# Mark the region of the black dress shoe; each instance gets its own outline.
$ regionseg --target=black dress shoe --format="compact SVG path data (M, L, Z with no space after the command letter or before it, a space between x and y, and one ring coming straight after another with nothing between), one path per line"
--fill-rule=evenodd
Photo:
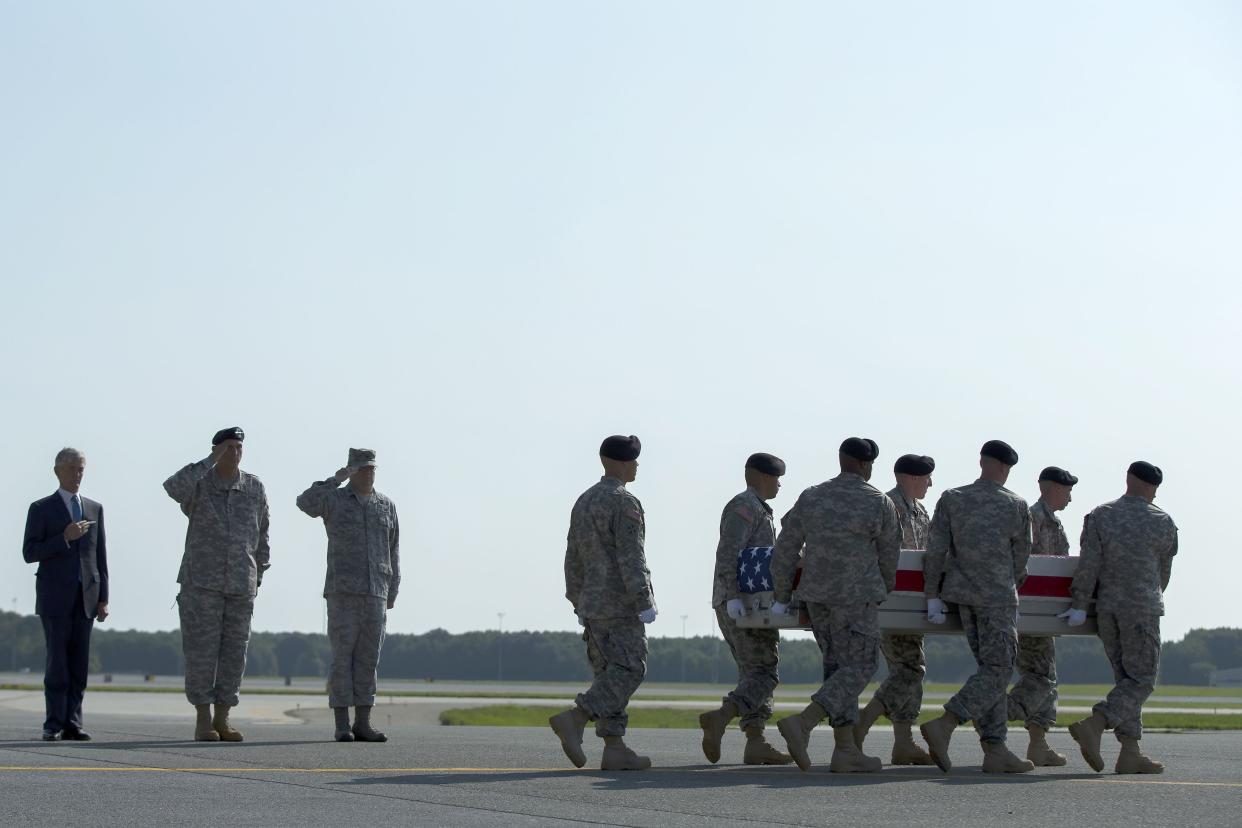
M42 734L42 741L57 741L61 740L61 733L58 731L48 730L44 730Z
M67 729L62 732L61 737L63 740L82 741L91 741L92 738L90 734L82 730L76 729L75 730Z

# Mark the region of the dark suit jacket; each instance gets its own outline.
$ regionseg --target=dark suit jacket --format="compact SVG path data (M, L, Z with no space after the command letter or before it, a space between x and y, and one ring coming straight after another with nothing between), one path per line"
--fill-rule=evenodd
M84 611L88 618L97 615L97 604L108 602L109 588L103 508L98 502L81 497L84 519L96 521L81 538L72 542L64 541L63 532L71 520L69 511L58 491L30 505L27 518L23 546L23 556L26 562L39 564L36 576L36 614L46 616L66 616L72 612L80 572Z

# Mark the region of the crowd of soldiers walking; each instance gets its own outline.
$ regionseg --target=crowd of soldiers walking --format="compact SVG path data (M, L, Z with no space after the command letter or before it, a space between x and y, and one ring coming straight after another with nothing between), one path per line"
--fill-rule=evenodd
M700 715L703 754L712 764L720 760L723 736L736 718L745 736L744 764L811 766L809 744L813 730L827 718L834 737L831 772L880 772L883 762L862 752L867 733L882 715L893 725L892 764L950 767L949 743L960 724L972 723L980 739L984 773L1020 773L1068 762L1048 744L1047 733L1056 721L1057 685L1054 638L1018 635L1018 596L1031 554L1068 556L1070 544L1057 513L1068 505L1077 477L1053 465L1039 473L1040 499L1032 506L1005 486L1019 454L1004 441L989 440L980 449L978 481L943 492L931 516L923 505L935 465L931 456L906 454L895 462L896 487L885 494L869 483L880 450L874 440L851 437L839 447L840 475L803 491L776 531L771 501L779 491L786 464L772 454L756 453L745 462L746 489L727 502L721 518L713 581L713 608L738 670L738 683L716 709ZM635 435L605 438L599 452L605 476L579 497L572 510L565 559L566 594L582 628L595 680L570 708L548 720L569 760L579 768L586 764L583 736L590 721L604 742L601 765L604 770L643 770L652 762L624 744L628 702L645 677L646 627L658 614L644 548L644 509L625 485L636 479L641 443ZM1163 596L1177 549L1177 527L1153 501L1164 474L1154 464L1137 460L1126 469L1126 494L1091 511L1084 521L1069 609L1058 616L1070 627L1083 625L1094 601L1100 639L1113 669L1116 686L1068 731L1092 769L1103 770L1102 734L1111 729L1120 744L1116 773L1160 773L1164 767L1141 752L1142 706L1154 688L1158 671ZM764 736L778 682L779 637L776 629L738 624L751 609L742 597L737 575L738 553L750 547L772 547L773 615L791 613L796 570L801 568L798 592L823 655L824 680L804 710L777 722L787 753L770 744ZM926 749L912 735L921 710L925 667L922 635L881 633L877 608L894 589L900 549L924 550L924 585L928 623L942 625L955 607L978 668L938 716L920 726ZM1030 737L1025 760L1006 748L1007 722L1022 721ZM859 697L876 672L881 653L889 672L874 696L860 711Z

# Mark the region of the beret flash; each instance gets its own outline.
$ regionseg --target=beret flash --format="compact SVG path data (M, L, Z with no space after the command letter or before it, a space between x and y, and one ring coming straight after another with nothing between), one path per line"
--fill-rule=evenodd
M1019 459L1018 454L1010 445L1000 440L988 440L982 447L980 451L981 456L993 458L1009 466L1013 466L1017 464Z
M878 445L874 441L867 438L850 437L843 441L839 449L840 453L861 461L873 461L879 457Z
M215 434L212 439L212 445L216 446L227 440L234 439L240 442L245 440L244 430L240 427L231 427L222 429Z
M1158 486L1162 483L1163 477L1162 469L1146 461L1135 461L1128 467L1128 473L1149 484Z
M930 475L934 471L935 463L934 459L929 456L923 456L911 454L906 454L898 458L894 466L894 473L918 476Z
M637 459L641 450L641 443L638 437L634 435L627 436L613 435L605 439L600 446L599 454L604 457L620 461L631 461Z
M1050 466L1042 470L1038 478L1039 482L1048 481L1067 486L1072 486L1076 484L1079 479L1060 467Z
M785 474L786 466L783 460L771 454L759 452L751 455L746 461L745 468L755 470L765 474L779 477Z

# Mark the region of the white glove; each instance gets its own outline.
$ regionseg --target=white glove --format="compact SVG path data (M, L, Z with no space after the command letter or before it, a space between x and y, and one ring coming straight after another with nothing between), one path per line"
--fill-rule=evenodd
M657 616L657 609L653 606L642 611L638 615L639 619L645 624L650 624L654 622Z
M729 599L726 605L726 611L729 617L736 620L742 618L746 613L744 602L740 599Z
M1014 614L1014 623L1016 627L1021 619L1020 610L1016 608Z
M927 619L930 623L937 624L942 624L946 622L947 618L947 607L941 599L937 598L932 598L927 600Z
M790 610L789 605L776 601L774 601L771 606L771 613L773 616L784 615L790 615Z
M1074 609L1072 608L1056 616L1059 618L1066 619L1068 626L1073 627L1082 626L1086 620L1086 611L1082 609Z

